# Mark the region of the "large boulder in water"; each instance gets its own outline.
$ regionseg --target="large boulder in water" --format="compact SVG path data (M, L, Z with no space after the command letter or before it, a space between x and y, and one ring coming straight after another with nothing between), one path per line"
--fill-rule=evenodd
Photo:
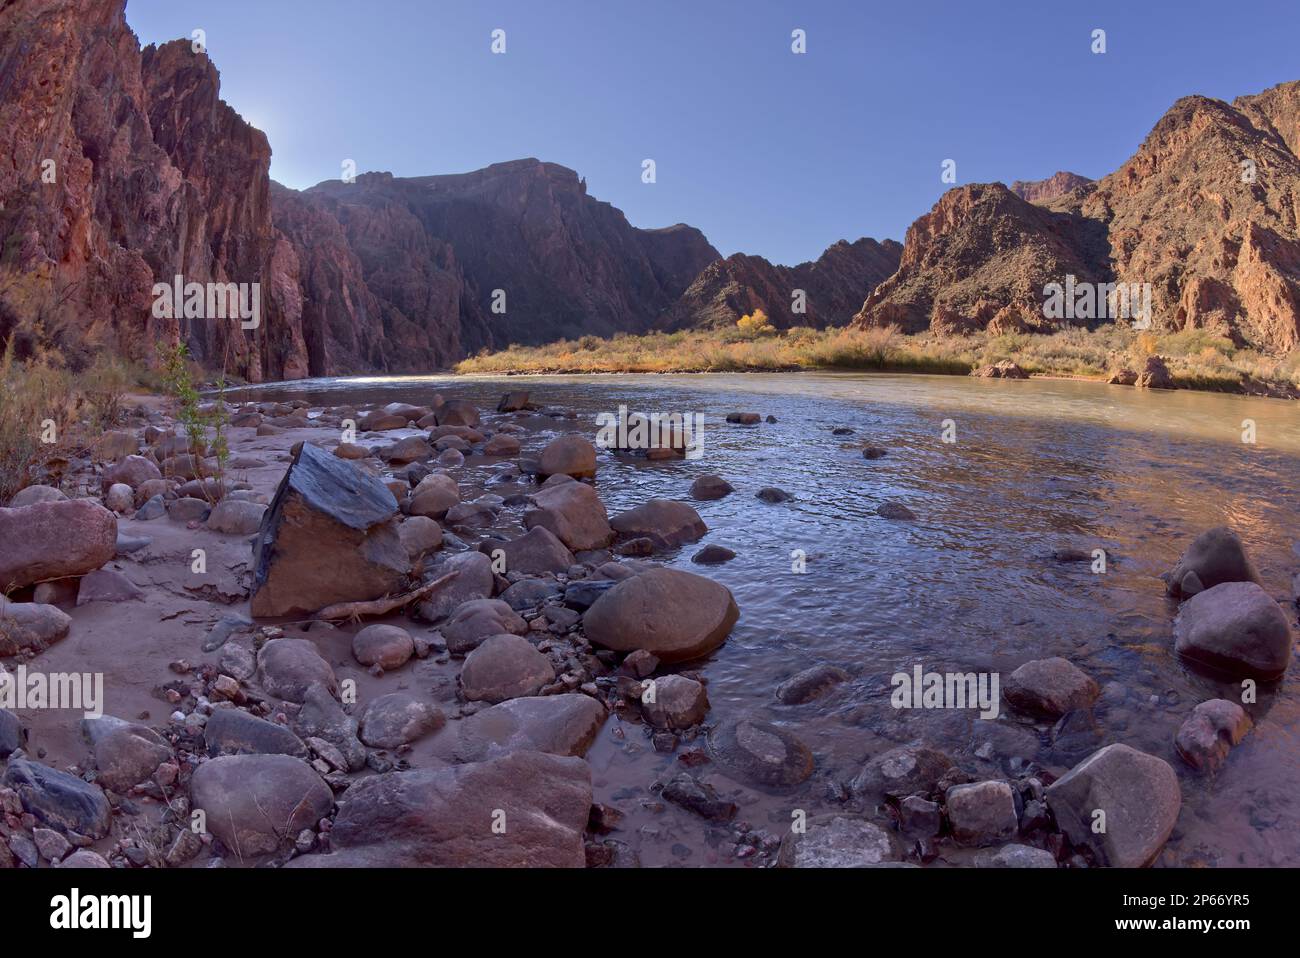
M0 593L49 580L83 575L101 567L116 556L117 517L97 502L87 499L68 500L41 502L19 508L0 508Z
M656 568L619 582L599 597L584 614L585 634L590 642L626 654L642 648L666 663L684 661L706 655L724 642L740 614L730 590L704 577L674 569Z
M1275 600L1257 583L1234 581L1217 585L1188 599L1180 608L1174 626L1177 653L1190 660L1239 678L1270 680L1280 678L1287 668L1291 653L1292 639L1289 621Z
M565 481L543 488L532 497L533 505L525 514L524 523L527 529L542 527L554 534L568 549L575 551L598 549L608 545L614 536L605 507L594 489L586 484L575 481Z
M1186 598L1225 582L1258 582L1258 576L1238 535L1228 527L1217 527L1208 530L1195 538L1173 569L1163 575L1168 593L1176 597Z
M396 500L383 482L345 461L304 442L292 462L265 517L258 538L251 608L253 616L278 616L313 613L332 604L349 601L370 600L403 591L411 563L398 531Z
M576 561L572 553L556 536L552 531L541 525L535 525L525 534L498 546L504 553L506 571L518 573L525 576L533 576L567 571Z
M942 752L924 745L904 745L889 750L870 759L850 784L850 790L855 797L867 801L878 801L888 799L899 801L911 795L927 796L933 793L946 772L953 766L952 760Z
M1093 753L1047 789L1045 798L1060 827L1072 844L1090 846L1102 864L1114 867L1136 868L1150 864L1164 845L1176 824L1181 805L1181 794L1176 772L1166 761L1123 744L1112 744ZM1104 813L1105 830L1094 831L1094 823L1102 821L1097 813Z
M639 506L615 516L609 524L621 538L650 538L659 548L668 548L699 540L709 530L695 509L684 503L665 499L652 499Z
M552 440L542 451L537 463L537 474L543 478L555 475L567 475L577 479L594 477L597 467L596 449L593 444L583 437L574 435L565 435Z
M330 835L336 853L326 856L309 856L295 860L294 867L585 867L584 836L592 805L591 771L584 759L520 750L486 761L443 768L392 772L363 778L346 791Z
M806 745L787 730L751 717L742 717L736 720L722 723L709 732L708 742L711 753L718 762L743 780L759 785L776 788L796 785L807 779L814 771L814 759Z
M280 754L225 755L206 761L194 772L191 781L191 807L205 812L207 829L221 840L237 857L246 858L274 852L283 841L292 841L303 829L312 828L333 809L332 791L311 766L296 757Z

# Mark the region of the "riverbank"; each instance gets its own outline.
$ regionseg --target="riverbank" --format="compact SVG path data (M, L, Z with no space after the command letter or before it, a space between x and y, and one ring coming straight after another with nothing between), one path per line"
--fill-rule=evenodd
M532 347L516 346L467 358L454 368L458 374L522 375L545 374L784 372L807 370L853 370L961 375L1005 361L1014 362L1030 375L1104 381L1124 370L1140 370L1152 355L1163 358L1175 388L1292 398L1300 397L1300 351L1281 358L1265 356L1199 330L1160 335L1114 325L1096 330L1072 329L1048 335L1021 334L953 336L905 336L892 329L796 329L751 336L732 329L625 335L604 339L590 336Z

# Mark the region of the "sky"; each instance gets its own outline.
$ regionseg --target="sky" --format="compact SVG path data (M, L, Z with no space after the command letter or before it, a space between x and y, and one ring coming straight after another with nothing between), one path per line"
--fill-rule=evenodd
M222 75L222 97L271 139L273 179L299 189L340 177L344 160L402 177L461 172L527 156L571 167L587 178L589 194L623 209L632 225L649 228L684 222L700 228L721 253L750 252L787 265L813 259L837 239L897 238L953 184L942 182L944 160L955 160L956 184L1043 178L1064 168L1096 179L1123 163L1175 99L1194 92L1227 100L1300 77L1300 0L1085 2L1061 0L878 2L874 0L204 0L128 0L127 20L145 45L206 32L207 49ZM492 31L505 31L505 53L492 53ZM794 30L804 30L806 53L792 52ZM1105 30L1105 53L1093 53L1093 31ZM655 162L655 183L642 182L645 159Z

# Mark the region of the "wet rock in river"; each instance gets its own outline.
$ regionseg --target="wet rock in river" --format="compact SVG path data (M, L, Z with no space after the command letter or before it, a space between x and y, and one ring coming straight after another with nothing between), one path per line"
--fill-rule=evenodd
M720 499L734 491L734 487L722 477L712 474L705 474L696 478L690 488L690 494L692 498L706 501Z
M945 798L946 811L955 839L965 845L985 845L1003 842L1015 836L1018 830L1018 820L1014 793L1010 785L1003 781L985 781L971 784L955 785L947 790Z
M309 444L303 445L291 464L266 515L258 538L251 607L253 616L276 616L315 612L333 603L374 599L404 590L410 562L398 532L397 509L393 495L377 478Z
M790 831L783 837L777 857L777 867L798 868L854 868L871 867L897 858L891 835L883 828L867 820L841 815L831 815L810 820L802 833Z
M542 451L537 462L537 474L541 477L549 477L555 475L566 475L576 479L595 477L597 466L596 448L586 438L574 435L565 435L552 440Z
M433 411L438 425L439 426L477 427L481 419L479 411L472 403L464 400L450 400Z
M886 449L875 446L868 446L863 448L862 453L863 457L868 460L877 460L885 457L889 453Z
M755 496L762 501L772 504L780 503L790 501L794 498L791 494L777 487L764 487L757 492Z
M400 440L380 450L379 454L382 459L394 465L400 465L432 458L435 450L422 438L417 436L411 436Z
M1176 652L1185 658L1236 677L1269 681L1282 677L1290 660L1292 641L1290 624L1278 604L1257 583L1233 581L1216 585L1186 600L1180 608L1174 626Z
M19 508L0 508L0 591L8 591L52 579L83 575L99 568L114 558L116 552L117 516L90 498L37 503Z
M814 766L813 756L805 744L787 730L760 720L743 717L720 725L710 731L708 742L715 760L743 779L753 783L771 787L791 786L806 780L812 773Z
M24 759L10 759L0 783L16 792L25 811L33 815L38 822L64 833L73 832L97 839L107 835L111 824L111 807L102 789L68 773Z
M709 704L705 688L699 681L683 676L671 674L652 680L653 687L643 692L640 699L642 715L649 724L663 729L684 729L699 724L708 712Z
M1007 679L1004 692L1008 702L1015 708L1032 714L1056 718L1072 710L1090 707L1100 695L1099 686L1092 678L1064 658L1054 657L1046 659L1030 661L1017 668Z
M1169 595L1185 597L1227 582L1258 582L1258 575L1246 552L1240 537L1228 527L1215 527L1197 536L1185 551L1177 564L1163 576ZM1191 592L1184 592L1184 580L1193 587ZM1187 580L1189 572L1193 577Z
M599 701L584 694L567 694L515 698L480 711L459 723L459 738L453 753L458 762L478 762L515 751L527 750L567 756L583 756L591 745L607 717L606 709Z
M733 802L721 799L714 788L706 783L701 782L686 773L679 773L664 786L662 793L664 799L695 813L711 822L724 822L733 819L739 807Z
M412 492L408 512L413 516L421 516L437 519L443 518L449 510L460 503L460 497L458 485L452 477L444 473L433 473L422 478Z
M406 693L396 692L378 697L368 704L359 721L359 736L362 742L372 747L384 749L392 749L409 744L443 727L446 720L441 710L434 706L420 701Z
M497 412L513 412L526 410L530 407L529 398L529 393L524 391L512 391L503 395L497 406Z
M753 412L733 412L726 415L726 422L733 424L740 424L751 425L760 423L763 420L761 414Z
M533 751L518 751L485 761L442 768L391 772L362 779L346 791L330 835L335 854L295 859L293 867L367 866L410 867L585 867L583 837L592 805L591 772L585 760Z
M917 518L915 513L907 507L899 503L888 502L877 507L876 512L880 517L891 520L902 521L913 521Z
M1112 744L1092 754L1046 790L1046 801L1062 830L1073 845L1091 847L1102 864L1114 867L1142 867L1150 863L1164 846L1177 820L1181 804L1181 794L1176 773L1166 761L1123 744ZM1105 832L1093 831L1098 811L1105 814Z
M230 851L242 859L275 852L284 840L312 827L332 810L334 802L331 790L312 767L302 760L288 755L223 755L203 762L191 778L191 801L193 809L204 811L208 831L220 838Z
M729 589L701 576L666 568L656 568L619 582L594 601L584 615L585 637L594 644L623 653L645 648L664 662L678 662L703 656L723 643L740 615Z
M1198 704L1176 733L1175 746L1180 756L1195 770L1214 773L1224 764L1231 749L1239 744L1252 727L1251 719L1240 705L1227 699L1213 699Z
M885 798L900 800L910 795L926 796L932 794L943 777L953 766L952 760L941 751L922 745L906 745L891 749L869 760L861 772L851 781L850 790L855 796L868 801L878 801Z
M849 679L850 675L845 670L831 665L821 664L805 669L780 684L775 691L777 699L787 705L803 704L820 697L839 684Z
M736 554L733 550L716 544L711 544L696 552L691 558L692 562L698 564L719 564L727 562L735 558Z
M613 540L614 532L609 523L607 510L592 486L574 481L567 481L546 486L533 496L533 507L525 512L524 523L526 528L544 527L553 533L565 546L574 551L603 548Z
M467 655L461 674L461 690L467 700L497 703L516 697L534 695L544 686L555 680L555 671L548 658L531 645L526 639L510 633L489 637Z
M414 641L409 632L400 627L387 624L374 624L364 628L354 635L352 643L353 656L363 666L377 666L388 672L403 666L414 654Z
M696 541L707 533L708 529L696 510L684 503L665 499L651 499L641 505L613 517L609 524L619 536L630 539L649 538L661 549Z

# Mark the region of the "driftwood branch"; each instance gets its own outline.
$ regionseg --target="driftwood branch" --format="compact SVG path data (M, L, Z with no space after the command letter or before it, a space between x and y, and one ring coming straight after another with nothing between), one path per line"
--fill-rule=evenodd
M428 583L413 591L395 596L372 600L340 603L329 606L317 612L313 618L320 620L334 620L359 619L364 616L381 616L414 602L423 600L433 592L446 585L459 575L459 570L448 573Z

